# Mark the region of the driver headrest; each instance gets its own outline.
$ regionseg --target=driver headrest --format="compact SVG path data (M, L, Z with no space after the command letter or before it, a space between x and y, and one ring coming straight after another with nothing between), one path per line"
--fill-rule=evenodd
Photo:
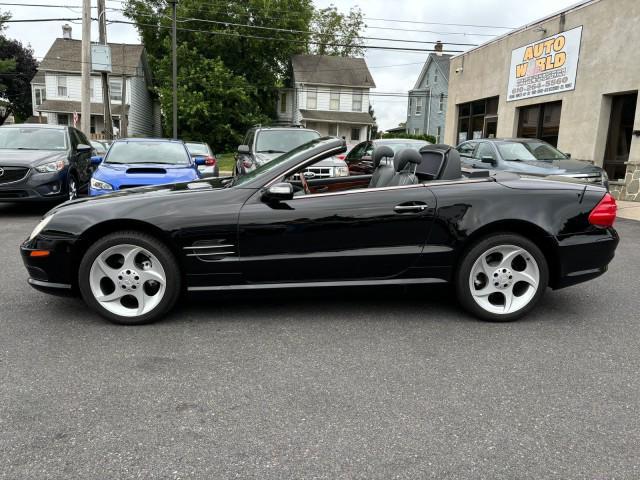
M397 173L403 170L410 164L418 164L421 162L422 158L418 151L410 148L406 148L396 153L394 160L394 166Z
M388 146L383 145L375 148L372 156L373 166L375 168L377 168L383 158L393 158L394 154L393 150Z

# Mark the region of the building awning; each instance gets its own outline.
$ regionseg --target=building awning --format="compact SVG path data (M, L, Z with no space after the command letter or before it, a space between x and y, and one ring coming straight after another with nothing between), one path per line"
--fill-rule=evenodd
M367 112L351 112L329 111L305 110L299 110L302 116L302 120L309 121L315 121L335 123L340 123L362 125L374 125L375 122L371 115Z
M81 102L77 101L51 100L46 100L35 110L42 112L65 113L71 113L78 112L79 115L81 111ZM104 105L101 103L91 103L91 115L98 115L102 116L104 112ZM120 115L122 108L122 106L118 104L111 104L111 111L112 115ZM126 108L127 115L129 111L128 105Z

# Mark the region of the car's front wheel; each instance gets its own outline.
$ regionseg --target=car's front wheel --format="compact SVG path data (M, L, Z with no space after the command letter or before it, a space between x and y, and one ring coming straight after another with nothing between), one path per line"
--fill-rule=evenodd
M68 177L67 184L67 195L69 200L74 200L79 197L78 196L78 182L75 176L75 174L71 173L70 173Z
M167 246L153 236L137 232L116 232L100 239L90 247L82 259L79 270L79 288L85 302L96 311L114 323L135 325L153 322L165 314L173 307L180 293L180 270L175 258Z
M456 286L458 298L463 307L481 319L492 321L510 321L521 317L531 310L544 294L548 284L548 265L544 255L537 245L521 235L513 234L494 234L478 241L464 254L457 273Z

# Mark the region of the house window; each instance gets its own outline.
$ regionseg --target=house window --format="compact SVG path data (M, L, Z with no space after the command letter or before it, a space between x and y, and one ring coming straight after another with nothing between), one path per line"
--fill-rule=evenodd
M433 83L436 84L438 83L438 79L439 77L437 67L434 72Z
M351 138L349 138L353 141L357 141L360 140L360 135L361 129L359 128L352 128L351 131Z
M111 101L117 101L122 102L122 83L121 79L109 79L109 86Z
M438 143L439 144L441 140L441 126L438 126L436 129L436 143Z
M413 98L409 97L408 113L409 118L413 109Z
M352 95L352 111L356 111L358 112L362 111L362 93L360 92L354 92Z
M329 124L328 127L328 135L331 136L337 137L338 125L336 124Z
M65 76L57 76L57 95L60 97L66 97L68 96L67 85L67 77Z
M444 106L444 93L441 93L439 99L439 112L443 112Z
M340 91L338 90L333 90L333 88L330 92L330 110L339 110L340 106Z
M91 134L95 134L96 132L96 116L92 115L90 117L90 132Z
M423 98L421 97L416 97L415 100L415 114L416 116L420 116L422 112L422 108Z
M41 105L46 99L46 88L42 87L35 87L34 90L35 102L35 106L37 107Z
M95 98L95 79L96 78L92 77L90 79L90 97L93 101Z
M281 94L280 101L280 111L281 113L285 113L287 109L287 94L286 92L282 92Z
M307 91L307 108L310 109L317 109L317 89L315 88L309 88Z
M60 125L69 125L69 114L64 113L60 113L58 114L57 115L57 124Z

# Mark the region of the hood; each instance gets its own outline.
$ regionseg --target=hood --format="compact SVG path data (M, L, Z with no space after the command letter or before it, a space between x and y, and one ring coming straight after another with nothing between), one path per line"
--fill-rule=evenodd
M562 159L560 160L541 160L519 161L506 161L510 171L524 172L531 174L553 175L556 174L569 174L595 172L600 172L600 168L588 162L575 159Z
M35 150L26 150L0 149L0 166L34 167L49 162L67 158L67 151Z
M157 185L180 182L185 182L195 180L199 178L199 174L194 165L156 164L118 164L102 163L95 172L93 176L97 179L111 184L116 190L123 186L130 186Z

